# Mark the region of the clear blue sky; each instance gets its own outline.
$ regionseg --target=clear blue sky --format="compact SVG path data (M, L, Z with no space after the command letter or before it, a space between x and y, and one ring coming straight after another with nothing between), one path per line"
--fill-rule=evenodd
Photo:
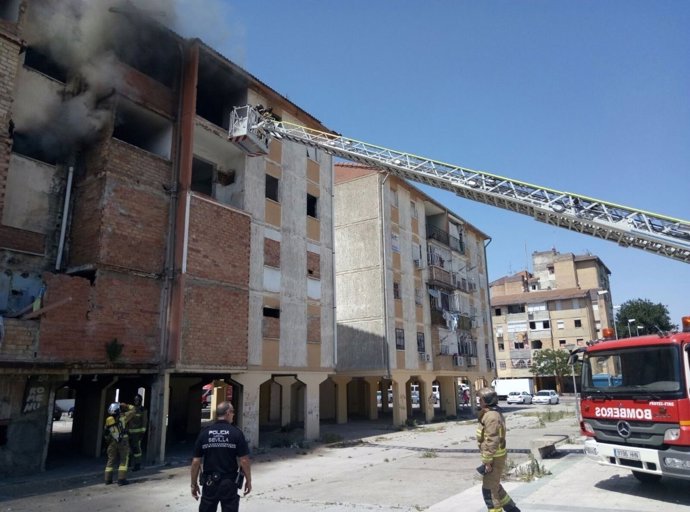
M687 220L690 212L690 1L616 1L457 1L353 0L345 2L306 0L255 1L224 0L222 12L201 38L324 123L329 128L356 139L561 190L565 190ZM610 270L614 304L641 297L667 305L674 323L690 311L690 265L542 224L525 217L455 197L451 194L426 187L425 191L493 238L488 250L490 280L528 267L532 251L550 250L598 255Z

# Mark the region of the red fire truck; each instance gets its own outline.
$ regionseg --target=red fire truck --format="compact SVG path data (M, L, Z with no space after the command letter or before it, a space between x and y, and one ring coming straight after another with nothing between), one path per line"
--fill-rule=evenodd
M585 443L585 455L601 464L630 469L635 477L642 482L657 482L663 475L690 480L690 316L682 318L682 331L621 339L592 342L585 348L579 350L582 354L582 382L580 404L581 432L588 437Z

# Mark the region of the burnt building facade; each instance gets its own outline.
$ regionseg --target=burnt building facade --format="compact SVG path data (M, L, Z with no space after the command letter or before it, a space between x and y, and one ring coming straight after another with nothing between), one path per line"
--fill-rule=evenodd
M215 400L230 398L239 414L237 420L253 445L258 445L260 429L300 424L307 439L319 436L319 420L334 413L329 377L335 367L331 156L287 141L271 141L269 154L252 159L227 139L231 109L247 104L269 105L281 118L326 131L319 121L201 41L185 39L138 11L132 2L30 1L0 1L0 318L0 467L14 474L43 470L50 446L51 424L56 399L74 399L72 437L75 453L100 456L102 421L109 401L129 402L136 393L143 394L150 413L146 461L163 461L168 443L195 436L202 419L202 389L213 388Z

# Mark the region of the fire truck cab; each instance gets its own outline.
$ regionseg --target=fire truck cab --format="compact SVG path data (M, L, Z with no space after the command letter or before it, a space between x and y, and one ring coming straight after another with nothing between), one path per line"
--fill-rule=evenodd
M591 342L582 352L582 384L580 398L581 432L588 437L585 443L585 455L601 464L630 469L637 479L644 482L658 481L663 475L690 480L690 400L689 395L690 377L690 316L682 319L682 331L614 340Z

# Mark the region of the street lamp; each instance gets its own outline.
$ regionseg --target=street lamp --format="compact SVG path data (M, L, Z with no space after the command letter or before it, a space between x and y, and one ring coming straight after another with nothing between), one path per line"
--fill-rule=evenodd
M628 327L629 337L632 337L631 332L631 324L635 322L636 320L635 318L632 318L628 319Z
M644 326L639 325L637 327L636 325L637 332L638 337L640 335L640 331L644 330Z
M609 294L609 290L598 290L597 293L599 297L599 300L603 302L604 308L606 311L606 316L608 321L613 323L614 327L615 338L618 339L618 335L617 330L615 319L615 313L614 318L610 319L608 317L608 308L604 307L606 306L605 295ZM612 309L620 308L620 306L613 306ZM601 313L599 316L601 317Z

